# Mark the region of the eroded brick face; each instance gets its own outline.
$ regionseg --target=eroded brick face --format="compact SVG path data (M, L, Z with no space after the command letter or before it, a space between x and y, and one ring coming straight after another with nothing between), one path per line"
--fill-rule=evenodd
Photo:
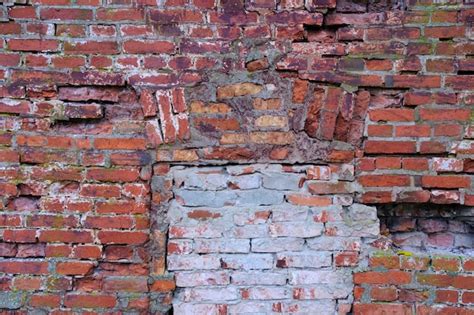
M0 0L0 310L17 313L63 313L190 314L288 313L317 314L474 314L473 256L474 157L472 27L474 8L468 1L453 1L213 0L76 0Z

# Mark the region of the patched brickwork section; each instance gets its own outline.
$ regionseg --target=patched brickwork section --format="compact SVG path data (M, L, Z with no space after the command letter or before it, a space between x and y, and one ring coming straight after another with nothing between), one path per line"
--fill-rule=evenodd
M472 207L421 205L412 204L410 205L402 204L404 205L388 206L379 207L379 217L381 220L381 234L387 236L393 243L397 247L406 250L413 250L417 252L427 251L431 253L450 254L454 253L468 256L472 256L474 252L474 235L473 231L474 225Z
M175 312L188 314L233 313L312 313L317 307L321 314L332 314L338 310L342 313L349 310L352 302L352 269L357 265L368 240L374 240L379 233L379 225L375 208L352 203L342 195L351 192L351 185L342 167L333 172L329 166L307 165L302 166L254 165L245 166L209 167L190 168L177 166L171 168L164 178L172 178L175 199L169 201L168 209L169 227L168 256L168 271L174 271L177 289L173 303ZM332 196L337 185L341 196Z

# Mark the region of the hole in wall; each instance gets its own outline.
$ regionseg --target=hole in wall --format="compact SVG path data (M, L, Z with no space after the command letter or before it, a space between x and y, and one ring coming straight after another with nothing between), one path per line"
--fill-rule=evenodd
M378 216L380 220L381 228L381 234L389 238L396 249L412 251L416 253L430 253L474 255L474 207L467 207L456 205L410 204L396 204L394 205L383 205L378 207Z

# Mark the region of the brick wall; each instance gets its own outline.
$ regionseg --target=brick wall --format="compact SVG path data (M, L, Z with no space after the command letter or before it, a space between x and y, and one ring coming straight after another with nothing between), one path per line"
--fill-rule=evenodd
M386 314L473 314L472 220L474 203L473 34L474 6L459 0L439 1L257 0L0 0L0 309L6 313L103 313L164 314L172 309L177 314L293 313Z
M334 314L338 309L342 312L349 309L352 301L352 270L358 263L360 253L365 249L367 240L374 240L379 233L379 224L375 208L349 202L342 198L315 195L314 186L337 185L349 187L351 177L341 172L331 173L330 167L314 165L289 166L252 164L240 166L190 168L172 167L166 175L173 178L175 199L169 202L168 271L174 271L177 288L173 302L177 313L197 314L218 312L241 313L282 313L294 312L311 313L317 308L323 313Z

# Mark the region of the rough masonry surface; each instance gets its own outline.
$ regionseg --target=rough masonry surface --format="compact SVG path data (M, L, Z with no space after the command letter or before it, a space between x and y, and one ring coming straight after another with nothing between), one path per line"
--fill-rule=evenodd
M75 0L0 0L0 308L4 314L457 314L474 314L474 207L474 44L473 39L474 5L467 0Z

